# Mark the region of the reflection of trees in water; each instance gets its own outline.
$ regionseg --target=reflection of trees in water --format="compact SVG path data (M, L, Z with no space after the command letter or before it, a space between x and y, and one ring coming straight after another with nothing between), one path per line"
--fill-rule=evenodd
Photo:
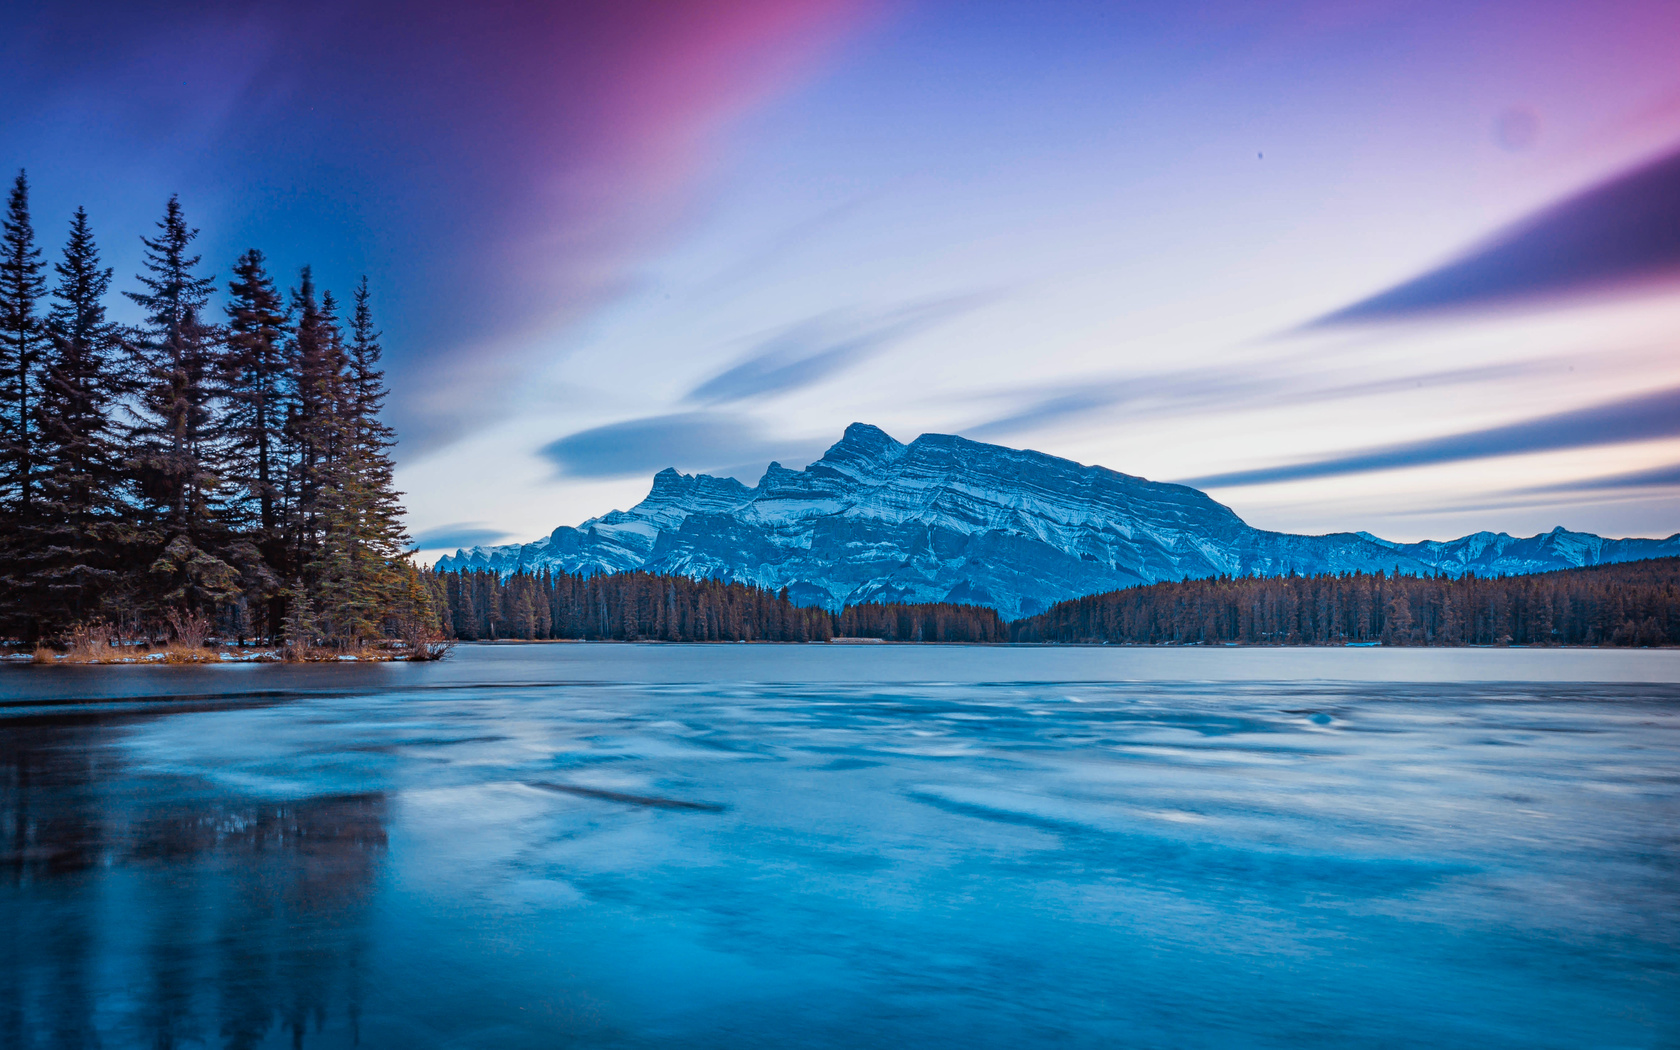
M0 1045L11 1047L97 1046L115 1034L120 1044L253 1047L279 1025L302 1047L306 1032L344 1026L355 1036L367 907L385 842L386 798L376 793L286 801L265 801L214 794L210 786L181 778L139 778L121 768L114 722L0 724L0 940L14 947L0 955Z

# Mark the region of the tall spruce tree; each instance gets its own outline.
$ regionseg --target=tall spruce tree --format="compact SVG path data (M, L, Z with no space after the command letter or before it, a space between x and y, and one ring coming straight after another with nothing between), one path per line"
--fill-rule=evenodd
M119 582L119 552L131 543L122 449L117 432L116 408L124 392L124 342L119 327L107 320L105 302L113 272L102 265L85 210L78 208L71 221L69 239L55 268L58 279L47 323L51 344L47 353L38 416L40 477L39 514L20 532L28 547L25 565L43 623L50 631L106 614L105 601Z
M338 321L335 301L327 292L316 303L311 275L305 271L301 288L294 294L299 390L295 432L298 444L300 544L296 556L302 569L295 599L308 599L309 621L320 635L338 646L355 646L381 633L408 595L407 539L389 452L394 443L393 432L379 419L386 397L378 332L374 328L365 278L356 291L348 344Z
M287 336L285 303L266 270L263 254L252 248L239 257L229 289L225 350L219 361L217 381L223 407L224 475L230 490L229 525L243 536L274 575L255 574L257 589L245 595L251 630L260 634L274 634L285 621L285 600L277 582L293 573L286 536L292 509L287 498L289 459L287 421L295 411L297 387L295 364Z
M36 419L40 382L39 361L47 340L39 304L45 293L42 254L35 242L30 215L26 173L19 171L9 196L5 216L0 222L0 403L0 504L13 525L30 514L37 488Z
M198 231L187 226L177 197L170 197L156 237L144 238L146 272L138 278L145 291L124 293L147 313L137 344L140 380L130 437L143 526L149 531L147 556L153 601L159 609L211 612L241 597L240 572L221 557L226 538L222 520L222 482L217 473L221 437L215 411L216 330L203 317L214 278L196 274L201 259L188 251Z
M251 248L238 259L228 290L226 349L219 362L219 390L224 402L223 428L226 438L226 472L238 526L270 536L281 533L286 511L284 497L286 421L295 393L295 372L287 344L285 303L266 270L263 253Z
M318 368L304 368L304 377L313 385L318 409L311 435L317 453L311 510L312 526L312 555L308 566L321 633L337 645L353 639L365 598L357 585L353 542L355 521L354 480L349 453L353 429L348 382L347 355L335 299L330 292L323 292L321 303L322 337Z
M355 292L348 365L353 425L351 445L360 517L358 537L369 572L394 594L407 575L397 571L397 564L407 558L412 542L406 530L400 492L395 490L394 465L391 454L397 443L396 433L382 418L388 393L382 363L381 335L373 325L367 277L362 277Z
M295 408L287 424L293 448L292 485L296 509L291 538L291 559L298 568L288 598L292 603L307 602L311 607L306 618L300 613L288 622L310 622L318 632L333 638L338 631L327 607L343 604L341 590L348 572L342 544L336 542L345 529L343 454L347 441L344 413L347 401L345 348L336 313L336 304L329 292L318 297L310 268L305 267L291 299L295 320L291 352L298 373Z
M46 335L39 307L45 286L41 253L35 242L29 210L27 176L20 171L14 182L0 226L0 623L3 629L32 641L38 634L35 605L38 594L29 585L29 543L25 535L36 519L39 477L37 420L40 382L39 361Z

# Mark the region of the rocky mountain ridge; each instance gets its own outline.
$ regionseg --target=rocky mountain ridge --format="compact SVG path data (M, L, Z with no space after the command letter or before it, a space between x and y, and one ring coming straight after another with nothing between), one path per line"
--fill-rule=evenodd
M784 587L799 604L834 607L868 601L957 601L991 605L1008 619L1033 614L1060 600L1145 583L1210 576L1363 571L1496 575L1680 554L1680 538L1615 540L1561 529L1529 538L1483 532L1453 540L1400 544L1362 533L1303 536L1255 529L1204 493L1187 486L1156 482L1039 453L928 433L905 445L874 426L854 422L820 460L799 471L773 462L755 488L729 478L661 471L644 501L528 543L460 550L438 561L439 570L614 572L636 569Z

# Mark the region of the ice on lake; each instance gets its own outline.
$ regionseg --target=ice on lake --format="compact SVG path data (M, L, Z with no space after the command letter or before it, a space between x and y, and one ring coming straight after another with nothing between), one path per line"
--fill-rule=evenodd
M254 1046L1210 1046L1660 1047L1680 1040L1680 653L1540 650L1181 650L922 647L530 645L464 647L442 665L6 668L0 674L0 1046Z

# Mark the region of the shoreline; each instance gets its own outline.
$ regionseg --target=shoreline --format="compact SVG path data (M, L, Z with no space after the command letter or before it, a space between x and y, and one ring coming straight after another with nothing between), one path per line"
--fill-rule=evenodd
M876 639L850 638L825 641L676 641L661 639L486 639L456 642L458 646L480 648L558 645L597 646L713 647L748 646L799 647L813 646L919 648L966 648L1036 650L1054 649L1199 650L1273 651L1359 649L1398 650L1447 650L1606 651L1610 652L1675 651L1680 646L1528 645L1385 645L1378 643L1296 644L1215 643L1013 642L918 642ZM0 653L0 667L174 667L267 664L311 665L439 662L447 656L417 656L404 650L365 650L355 653L320 651L289 660L281 649L171 651L166 649L128 655L83 658L67 653L55 653L45 659L30 651Z
M158 666L181 667L199 665L249 664L295 664L428 662L441 657L419 656L407 650L363 650L353 653L339 653L328 650L308 653L301 657L290 656L282 649L197 649L163 648L128 654L88 655L71 652L60 653L43 650L0 653L0 666L71 666L80 667L103 666L119 667Z

